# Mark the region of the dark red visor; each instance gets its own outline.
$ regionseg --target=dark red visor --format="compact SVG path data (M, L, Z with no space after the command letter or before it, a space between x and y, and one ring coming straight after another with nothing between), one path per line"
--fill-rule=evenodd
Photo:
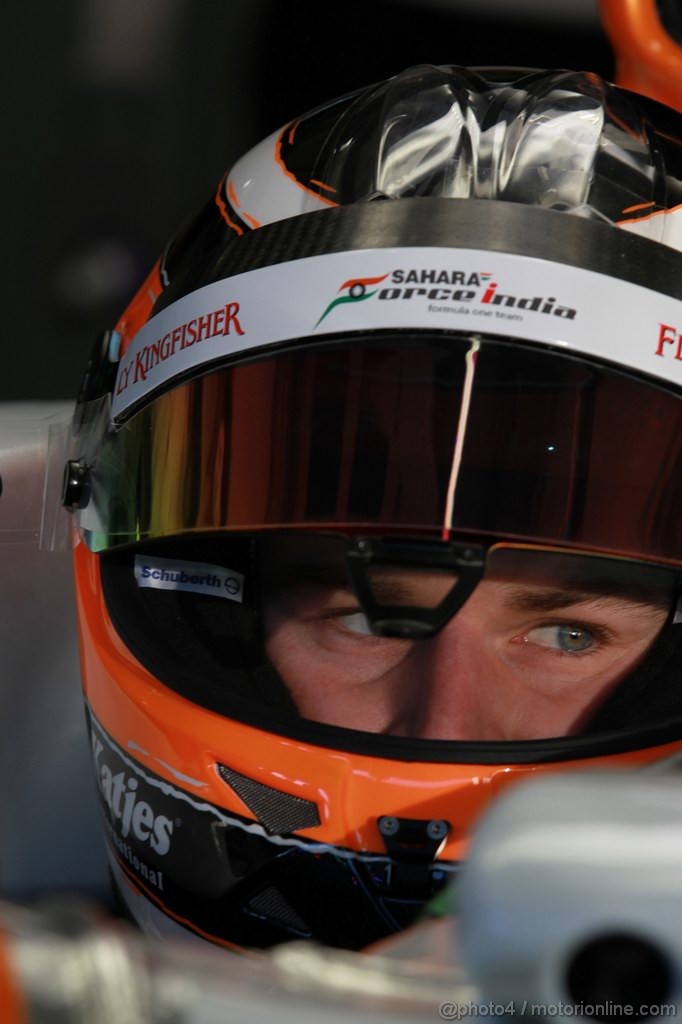
M243 531L282 528L416 534L446 539L460 533L562 545L682 565L682 402L675 392L573 355L522 343L455 336L402 333L343 343L305 344L261 360L217 369L163 394L105 437L91 463L91 500L80 522L93 551L148 538L218 530Z

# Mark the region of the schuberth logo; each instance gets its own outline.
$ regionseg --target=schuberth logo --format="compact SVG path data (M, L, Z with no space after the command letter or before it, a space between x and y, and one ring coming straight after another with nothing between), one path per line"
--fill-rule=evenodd
M499 283L491 280L493 275L488 272L449 271L441 269L397 269L380 277L351 279L343 283L337 291L345 293L331 301L317 322L316 327L340 304L361 301L376 296L379 301L409 300L420 298L427 299L429 312L468 314L471 310L475 313L521 320L520 313L507 310L553 315L567 319L574 319L578 313L575 309L558 303L557 297L537 295L523 296L498 291ZM368 291L366 287L379 284L391 278L384 287ZM435 303L457 303L461 305L435 305Z
M152 343L146 345L126 362L121 364L116 395L122 394L131 385L146 381L148 373L158 365L173 357L176 353L201 342L220 336L229 336L232 331L241 336L245 334L238 317L240 307L238 302L231 302L205 315L193 318L170 331Z
M244 575L223 567L202 563L136 555L134 565L134 575L138 587L168 590L178 590L220 597L238 602L242 602Z

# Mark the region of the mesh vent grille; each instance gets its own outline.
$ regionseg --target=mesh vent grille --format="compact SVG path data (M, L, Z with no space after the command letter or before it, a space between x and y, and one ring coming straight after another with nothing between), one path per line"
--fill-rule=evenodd
M316 803L283 792L249 778L223 765L219 765L218 770L221 777L232 789L255 816L269 835L279 835L321 825Z
M260 893L247 904L246 909L249 912L276 922L304 935L311 935L311 929L275 888L269 887Z

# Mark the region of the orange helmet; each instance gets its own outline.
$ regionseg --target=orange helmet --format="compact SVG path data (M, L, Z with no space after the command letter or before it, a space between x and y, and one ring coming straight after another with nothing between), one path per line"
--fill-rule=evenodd
M154 931L181 927L226 947L263 947L298 936L357 949L408 924L461 866L474 820L498 791L533 772L645 764L682 748L681 638L677 605L682 569L682 189L678 115L585 73L470 70L429 65L341 99L286 126L239 159L196 220L174 239L121 321L98 342L77 405L63 501L74 513L76 582L84 687L109 854L117 886L135 918Z

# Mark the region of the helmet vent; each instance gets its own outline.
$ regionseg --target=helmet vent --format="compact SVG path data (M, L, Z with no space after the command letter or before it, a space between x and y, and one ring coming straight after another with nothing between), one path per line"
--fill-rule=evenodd
M218 765L219 775L230 787L255 816L269 835L280 835L293 832L301 829L319 826L321 822L316 803L285 793L249 778L223 765Z
M245 908L247 912L269 920L285 926L290 930L306 936L311 935L312 930L296 912L279 892L273 887L268 887L252 899Z

